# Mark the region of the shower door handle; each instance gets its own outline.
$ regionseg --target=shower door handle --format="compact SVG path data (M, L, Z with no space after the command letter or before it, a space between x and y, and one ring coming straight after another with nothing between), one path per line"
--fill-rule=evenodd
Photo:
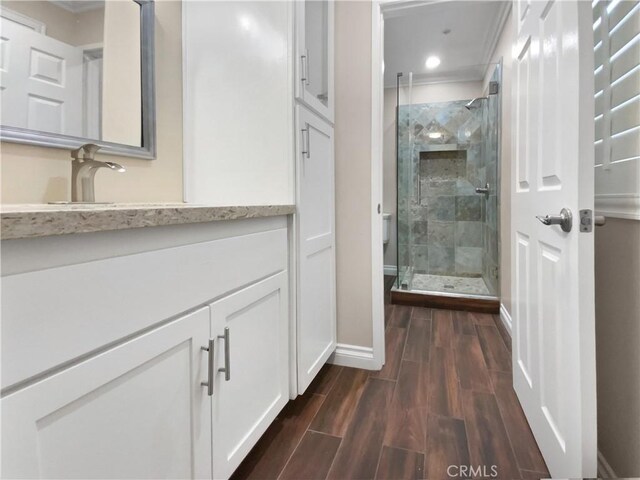
M488 196L490 191L490 187L489 183L485 183L487 184L483 187L476 187L475 189L475 193L479 194L483 194L487 196Z

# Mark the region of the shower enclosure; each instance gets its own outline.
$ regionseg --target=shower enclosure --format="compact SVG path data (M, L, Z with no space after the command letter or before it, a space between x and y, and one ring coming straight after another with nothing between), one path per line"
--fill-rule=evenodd
M396 119L397 191L397 231L398 273L395 289L437 295L495 298L499 295L499 211L500 93L501 65L489 65L489 72L494 71L482 97L432 103L414 103L415 76L411 74L398 74Z

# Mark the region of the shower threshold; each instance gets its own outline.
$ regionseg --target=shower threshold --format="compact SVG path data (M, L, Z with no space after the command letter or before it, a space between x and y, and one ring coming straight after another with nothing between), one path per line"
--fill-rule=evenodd
M482 278L445 276L414 273L411 283L412 289L408 290L395 288L391 289L391 303L434 308L472 311L486 313L499 313L499 299L491 294Z

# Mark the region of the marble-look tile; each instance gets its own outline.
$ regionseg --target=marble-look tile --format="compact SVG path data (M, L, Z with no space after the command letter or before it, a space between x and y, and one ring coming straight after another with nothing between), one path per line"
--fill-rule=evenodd
M428 226L429 224L427 220L415 220L413 223L413 243L419 245L428 245Z
M400 244L398 247L398 261L400 266L406 267L410 265L411 257L411 253L409 245L405 244Z
M429 271L428 257L429 259L429 247L425 245L415 245L412 247L413 253L413 260L412 264L416 271L425 272Z
M480 222L456 221L455 242L456 246L469 247L483 247L483 236L484 224Z
M422 198L423 197L449 195L455 195L459 192L458 183L461 180L434 180L428 177L421 177L420 180L421 184L420 189Z
M495 155L491 156L495 159L492 161L487 163L486 180L493 188L495 192L497 188L497 170L496 166Z
M419 172L422 178L428 178L432 181L437 180L449 180L454 181L459 178L463 178L467 169L466 162L466 156L460 155L458 151L446 151L444 152L421 152L421 156Z
M497 197L494 195L490 195L486 202L486 222L490 225L497 225Z
M472 184L465 178L456 180L456 185L455 189L458 196L476 195L475 190L476 186Z
M455 252L453 247L435 246L430 246L429 249L428 268L428 272L432 274L453 274L455 271Z
M484 186L486 183L486 172L487 168L485 164L484 166L479 167L477 171L478 173L478 180L480 181L480 185L478 186Z
M453 221L456 217L456 196L438 196L436 197L427 197L427 219L431 221L435 220L446 221Z
M428 246L439 246L450 247L454 245L455 233L455 222L447 222L431 221L428 225Z
M456 212L455 216L456 220L469 221L480 221L482 217L481 212L481 196L456 196Z
M482 274L482 265L483 249L474 247L457 247L455 250L455 269L456 273L473 274Z

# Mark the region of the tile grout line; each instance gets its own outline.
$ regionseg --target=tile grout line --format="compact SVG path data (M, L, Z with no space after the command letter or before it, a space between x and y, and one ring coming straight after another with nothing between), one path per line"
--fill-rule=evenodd
M374 474L373 479L376 479L378 474L380 464L382 456L384 449L384 440L383 440L378 457L378 458L375 471ZM385 430L386 428L386 423L385 425Z
M330 474L333 467L338 456L338 452L339 452L343 442L344 438L342 437L338 437L336 438L340 438L340 442L337 448L330 465L324 478L326 480L326 479L329 475Z
M279 480L286 469L292 458L295 454L303 439L308 432L309 431L308 427L307 427L300 437L295 447L292 451L287 460L281 469L277 477L276 476L276 480ZM321 403L320 408L322 405Z

